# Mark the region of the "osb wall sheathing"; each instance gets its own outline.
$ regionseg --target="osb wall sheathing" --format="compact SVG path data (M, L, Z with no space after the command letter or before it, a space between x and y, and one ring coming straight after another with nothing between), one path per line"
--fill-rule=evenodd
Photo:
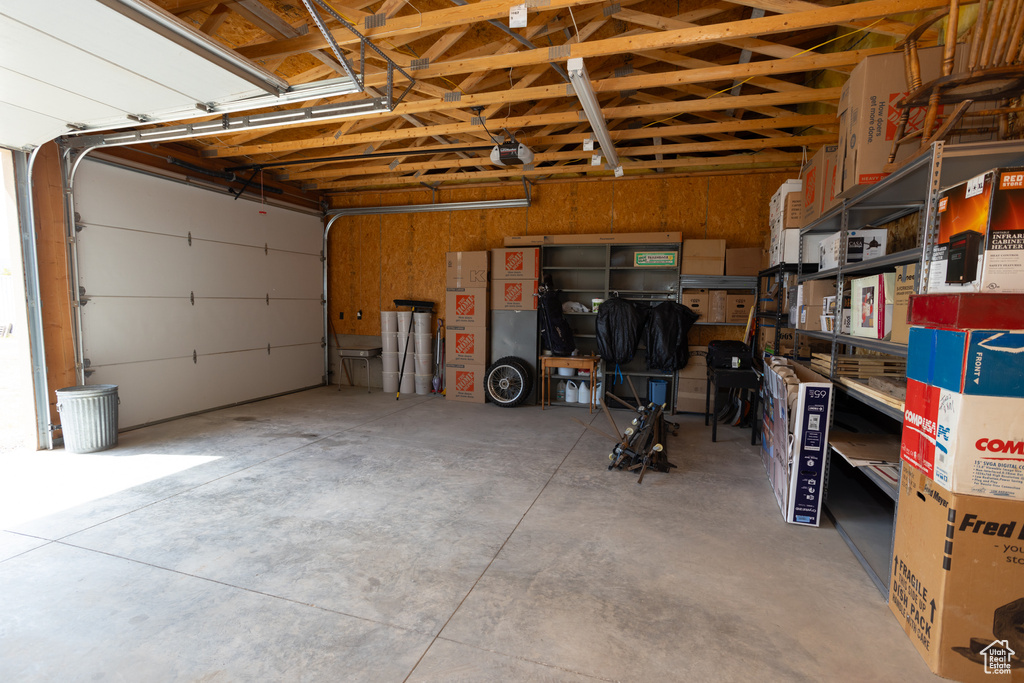
M55 143L49 143L39 150L33 172L33 197L35 216L40 287L40 294L50 411L49 419L51 424L60 424L60 419L56 409L56 389L77 385L71 311L69 274L65 236L63 198L58 151Z
M335 222L329 238L329 317L337 334L379 335L379 310L394 310L393 298L433 300L438 317L445 318L444 253L451 251L477 251L500 248L506 236L526 235L624 233L662 231L682 232L684 239L725 238L729 247L762 246L768 230L768 200L789 173L747 175L541 184L533 188L533 202L530 208L346 217ZM478 201L523 197L523 190L515 186L379 193L335 197L332 208ZM691 342L702 344L717 338L740 338L742 327L698 327L691 334Z

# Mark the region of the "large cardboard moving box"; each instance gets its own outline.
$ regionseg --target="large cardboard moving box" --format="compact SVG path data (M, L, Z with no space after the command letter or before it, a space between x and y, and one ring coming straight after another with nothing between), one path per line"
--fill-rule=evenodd
M835 183L838 175L837 168L838 145L823 145L800 172L804 191L803 195L801 227L805 227L814 221L838 203Z
M484 403L486 399L484 386L486 367L481 365L447 363L445 369L445 396L446 400L475 403Z
M487 343L487 329L483 327L468 327L460 329L449 327L445 331L445 353L446 362L468 365L484 365L488 364Z
M535 280L539 279L540 259L540 249L535 247L525 247L521 248L513 248L491 249L492 276L493 280Z
M492 283L491 310L536 310L538 302L538 280L500 280L494 279Z
M489 255L485 250L475 252L447 252L446 257L446 288L452 289L459 288L487 288Z
M719 276L724 275L726 251L726 241L722 239L689 239L683 241L682 254L681 273L689 275L710 275Z
M726 250L725 273L728 276L756 276L761 269L762 257L762 250L758 247L752 248L730 248Z
M480 288L449 288L446 292L445 320L448 324L465 327L473 326L486 327L488 318L488 291L485 286Z
M903 467L890 580L890 609L930 668L942 677L969 682L993 681L1024 682L1024 503L955 494L933 482L912 467Z

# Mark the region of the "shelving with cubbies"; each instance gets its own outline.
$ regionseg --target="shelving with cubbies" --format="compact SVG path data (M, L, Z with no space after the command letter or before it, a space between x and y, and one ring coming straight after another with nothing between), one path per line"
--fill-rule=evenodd
M635 302L654 305L662 301L678 301L680 243L613 243L608 244L551 244L541 246L541 260L542 280L550 279L554 289L562 291L561 302L575 301L587 308L587 312L564 313L573 331L580 354L597 353L595 299L604 300L616 295ZM648 399L648 379L659 378L668 380L667 396L672 403L675 393L674 373L648 370L646 366L645 351L642 343L631 363L614 368L603 368L607 389L632 402L632 392L625 378L630 378L642 401ZM637 265L637 254L651 252L667 254L664 265Z

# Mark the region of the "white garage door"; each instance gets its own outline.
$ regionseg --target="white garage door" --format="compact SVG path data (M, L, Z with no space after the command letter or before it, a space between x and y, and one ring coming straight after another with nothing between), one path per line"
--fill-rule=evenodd
M87 365L87 384L117 384L120 398L120 429L320 384L323 376L321 270L322 221L316 216L249 201L87 159L76 175L74 199L80 230L77 241L80 283L86 302L81 308L83 347Z

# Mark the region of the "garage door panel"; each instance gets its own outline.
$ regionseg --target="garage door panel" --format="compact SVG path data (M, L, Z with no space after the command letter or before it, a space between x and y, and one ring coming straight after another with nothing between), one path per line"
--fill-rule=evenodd
M323 375L323 350L319 343L298 346L274 348L269 356L270 361L267 379L267 394L281 393L297 388L313 386L321 383Z
M197 380L200 375L191 358L125 364L100 367L88 378L88 384L115 384L119 386L118 393L121 402L119 408L119 428L123 429L196 411L195 405L199 387Z
M225 197L209 191L190 188L196 196L190 197L191 209L202 219L194 224L193 238L197 239L258 247L261 251L268 242L268 229L263 216L259 212L264 207L252 201L241 200L230 203L224 201Z
M199 359L198 366L203 373L199 382L203 409L219 407L252 399L272 393L268 391L266 377L269 357L265 349L256 351L244 351L205 356Z
M86 224L111 226L186 237L193 228L189 212L182 209L189 206L189 192L204 192L198 189L86 159L75 177L75 209Z
M264 348L270 341L268 317L268 307L265 300L200 299L196 301L197 329L196 347L200 354L220 353L245 349Z
M320 299L322 287L322 266L319 256L277 251L269 251L267 266L270 298L313 298Z
M0 67L0 92L12 93L17 91L26 102L31 104L33 111L44 112L51 117L56 117L64 121L77 121L87 118L91 119L122 116L126 113L90 98L76 94L39 80L31 78L12 70Z
M117 363L146 361L190 356L195 348L197 312L187 299L96 297L90 300L81 310L85 355L93 366Z
M192 259L187 241L180 237L116 229L98 226L89 226L79 233L78 248L80 282L89 296L178 297L189 297L192 266Z
M319 343L323 335L322 307L319 301L274 299L267 310L268 319L267 328L270 345L275 346L309 343Z
M319 255L322 249L323 231L323 221L319 216L304 214L272 206L261 206L260 209L267 211L265 217L267 242L270 249L277 249Z
M246 247L213 242L193 241L194 256L193 283L196 296L204 297L255 298L264 299L268 293L266 274L267 258L262 248Z

